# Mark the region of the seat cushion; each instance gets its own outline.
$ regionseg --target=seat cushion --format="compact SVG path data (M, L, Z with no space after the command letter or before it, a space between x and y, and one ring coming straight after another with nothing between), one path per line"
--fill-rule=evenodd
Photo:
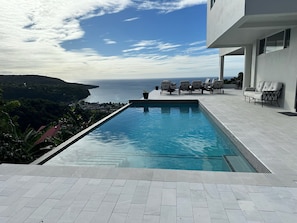
M161 90L168 90L170 88L171 82L167 80L165 80L161 82Z
M215 80L217 81L214 81L212 85L213 89L221 89L223 86L223 81Z
M244 96L249 97L253 98L252 97L254 96L255 92L253 91L244 91Z
M253 98L257 100L262 100L262 92L255 92Z
M281 89L282 85L282 83L278 82L271 82L271 84L268 89L268 91L279 91Z
M195 91L195 89L200 89L202 86L202 81L198 81L200 80L196 81L193 81L192 83L192 87Z
M270 88L272 83L271 81L265 81L264 85L262 89L262 91L269 91Z
M259 81L256 86L255 91L257 92L261 92L263 88L265 81Z
M188 81L181 81L180 84L180 89L183 90L189 90L190 82Z

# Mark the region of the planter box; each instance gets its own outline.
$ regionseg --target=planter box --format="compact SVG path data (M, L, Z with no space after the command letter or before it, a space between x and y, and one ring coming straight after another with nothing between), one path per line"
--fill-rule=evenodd
M223 87L225 89L237 89L238 88L236 84L224 84Z
M143 97L144 99L148 99L149 93L143 93Z

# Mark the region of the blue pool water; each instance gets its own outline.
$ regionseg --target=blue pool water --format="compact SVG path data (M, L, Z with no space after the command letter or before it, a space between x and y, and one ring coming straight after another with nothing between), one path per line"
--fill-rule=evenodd
M78 141L47 162L45 165L67 165L108 166L125 167L150 168L197 170L226 171L254 171L252 167L242 158L234 145L225 134L212 123L207 115L202 112L198 104L180 104L179 105L169 104L161 106L157 105L143 106L137 105L129 107L122 112L98 127Z

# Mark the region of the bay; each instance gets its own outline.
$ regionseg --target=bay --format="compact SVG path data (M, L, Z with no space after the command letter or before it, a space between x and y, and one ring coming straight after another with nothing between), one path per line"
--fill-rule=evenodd
M108 102L117 103L126 103L130 101L128 100L138 99L142 98L143 91L147 91L149 92L155 89L156 86L160 87L162 80L169 80L175 83L179 86L180 81L184 80L188 80L191 82L194 80L200 80L204 82L206 78L204 77L196 78L190 77L192 78L188 78L182 77L184 78L175 78L143 79L132 79L110 80L102 80L82 81L87 84L97 85L100 87L92 89L89 88L90 96L85 99L86 102L95 103L110 103ZM207 78L213 78L212 76Z

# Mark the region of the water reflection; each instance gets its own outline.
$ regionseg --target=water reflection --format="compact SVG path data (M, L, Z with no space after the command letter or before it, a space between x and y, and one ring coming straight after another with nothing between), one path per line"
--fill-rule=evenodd
M48 165L108 165L120 167L155 168L196 170L210 170L229 171L224 162L223 156L233 154L232 147L229 139L223 136L218 130L199 109L198 106L148 106L130 107L100 126L65 150L48 162Z
M180 112L183 113L189 113L189 111L190 107L187 107L184 106L180 107Z
M165 107L161 107L161 113L164 113L167 114L165 113L169 114L170 112L170 107L164 106Z

